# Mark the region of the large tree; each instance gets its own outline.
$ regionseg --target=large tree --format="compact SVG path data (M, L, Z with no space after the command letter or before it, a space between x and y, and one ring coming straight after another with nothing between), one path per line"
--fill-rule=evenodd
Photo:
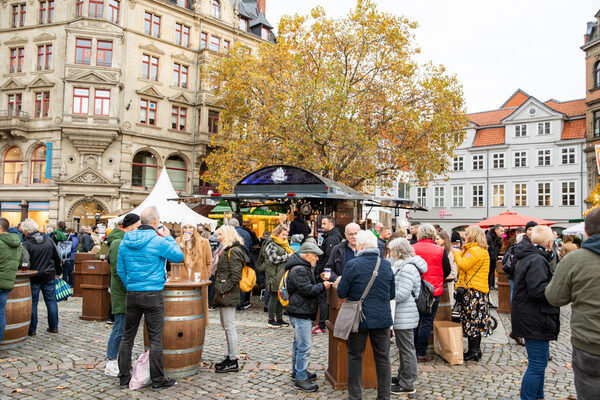
M276 44L265 44L252 54L242 47L235 47L215 64L212 77L219 105L222 109L220 131L211 141L216 150L207 156L208 171L206 179L219 185L222 191L228 190L242 176L261 166L278 163L300 166L358 189L369 183L392 183L403 171L422 183L446 171L453 151L464 139L463 129L467 122L461 86L455 76L445 73L444 67L428 63L421 65L414 59L418 51L413 32L417 25L404 18L379 11L371 0L358 0L357 6L344 18L332 19L319 7L312 10L311 16L284 16L279 25L279 36Z

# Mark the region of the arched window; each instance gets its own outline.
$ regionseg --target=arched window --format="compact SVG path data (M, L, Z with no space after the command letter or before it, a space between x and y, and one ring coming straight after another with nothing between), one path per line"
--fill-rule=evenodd
M594 87L600 87L600 61L596 62L594 70Z
M31 183L37 184L38 183L47 183L50 181L45 177L46 167L46 146L39 146L33 151L31 159Z
M177 156L172 156L167 159L165 164L167 171L169 177L172 183L175 190L180 191L186 191L187 173L187 167L185 161L181 157Z
M145 151L141 151L134 156L132 167L132 186L150 188L154 187L157 179L157 162L156 158L152 153Z
M4 163L4 167L3 184L22 184L23 176L23 154L22 150L18 147L12 147L5 152Z
M221 5L219 1L220 0L212 0L212 4L213 16L220 19L221 17Z

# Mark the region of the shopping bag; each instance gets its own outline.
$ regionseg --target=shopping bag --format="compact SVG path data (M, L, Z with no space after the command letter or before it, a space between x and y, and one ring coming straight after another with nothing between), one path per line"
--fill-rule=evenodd
M57 302L59 302L66 299L70 296L73 295L73 290L65 281L58 277L55 281L55 297Z
M456 365L463 364L463 348L462 325L451 321L434 321L434 347L435 353L452 365Z
M132 367L132 371L131 378L129 384L129 388L135 390L147 386L151 383L150 373L149 358L149 351L147 351L138 357L139 358L133 363Z

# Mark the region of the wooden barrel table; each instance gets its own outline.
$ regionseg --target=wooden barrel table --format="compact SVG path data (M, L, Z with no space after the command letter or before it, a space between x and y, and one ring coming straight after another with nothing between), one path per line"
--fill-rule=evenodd
M30 281L30 277L38 273L35 271L18 271L14 286L10 293L9 293L5 311L6 315L6 325L2 342L0 342L0 350L18 347L24 344L27 338L31 319L32 307L32 301Z

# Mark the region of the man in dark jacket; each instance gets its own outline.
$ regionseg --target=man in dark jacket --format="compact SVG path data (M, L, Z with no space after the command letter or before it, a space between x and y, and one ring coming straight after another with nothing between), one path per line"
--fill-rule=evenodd
M330 281L336 281L342 274L346 263L353 259L355 257L356 249L356 235L360 230L360 226L353 222L346 225L345 230L345 234L346 240L344 240L333 248L330 256L325 266L332 269Z
M315 392L319 387L312 381L316 379L316 374L309 372L308 368L312 343L312 337L311 332L312 322L316 317L320 297L332 283L327 281L322 283L316 281L313 270L322 252L316 245L310 242L305 242L300 248L298 254L294 253L288 260L285 267L289 272L286 280L289 297L289 303L287 307L287 312L290 318L290 323L294 329L294 340L292 348L292 377L295 382L294 387L306 392Z
M0 343L2 340L6 324L5 311L8 295L13 288L18 268L22 261L23 257L23 250L21 244L20 236L14 233L8 233L10 226L9 221L5 218L0 218Z
M84 231L81 235L81 252L84 253L90 252L93 248L95 244L93 239L91 236L92 230L89 226L84 229Z
M296 234L302 234L304 237L304 239L308 238L311 232L311 230L308 224L300 212L297 209L294 213L294 220L290 223L290 227L289 234L290 237Z
M36 334L38 320L37 315L37 309L40 291L41 289L47 309L48 321L48 327L47 331L51 333L58 333L58 309L55 292L55 282L56 276L62 274L62 267L60 258L55 243L48 237L38 231L39 227L35 221L31 219L26 219L22 224L23 232L25 236L23 247L29 253L29 270L37 270L37 274L31 277L32 307L32 312L31 321L28 334L32 336Z
M504 234L505 229L503 225L498 224L488 230L486 237L488 245L488 251L490 259L490 265L488 279L488 283L490 290L495 289L495 274L496 264L500 250L502 246L502 238Z

